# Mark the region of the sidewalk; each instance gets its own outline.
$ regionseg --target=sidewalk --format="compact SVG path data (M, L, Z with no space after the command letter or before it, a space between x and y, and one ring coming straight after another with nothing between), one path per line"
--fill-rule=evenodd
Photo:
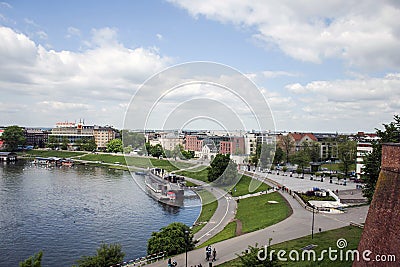
M285 220L264 229L246 234L227 240L217 243L212 246L216 248L217 252L217 260L214 265L219 264L237 258L237 254L240 254L247 249L249 245L254 246L257 242L260 247L268 244L269 238L272 238L272 244L283 242L311 234L311 229L312 213L306 210L291 196L287 193L280 193L289 203L293 210L293 214ZM364 223L368 210L369 206L364 206L350 209L348 213L334 215L320 214L315 214L315 222L314 231L317 232L319 228L324 231L340 228L348 225L352 222L360 223ZM204 266L209 266L205 259L205 250L202 248L188 252L188 266L195 265L200 263ZM178 266L185 266L185 253L172 257L178 262ZM166 267L166 261L161 261L146 266L162 267Z

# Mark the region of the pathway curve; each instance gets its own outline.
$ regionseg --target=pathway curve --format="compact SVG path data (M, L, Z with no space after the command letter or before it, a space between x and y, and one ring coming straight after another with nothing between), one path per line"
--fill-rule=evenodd
M216 234L223 230L226 225L234 219L237 207L236 201L228 194L224 190L214 187L209 186L207 183L194 179L187 177L184 178L189 181L200 185L204 189L208 191L213 194L216 198L218 202L217 208L215 212L207 224L198 232L194 235L194 239L199 241L197 245L202 244Z
M254 246L257 242L260 247L268 244L269 238L272 238L272 244L283 242L311 234L311 229L312 213L306 210L288 193L280 192L283 197L288 201L293 210L292 215L283 221L264 229L246 234L217 243L212 246L216 248L218 257L214 265L222 263L233 259L247 249L249 245ZM360 223L364 223L368 210L368 206L353 208L349 209L347 213L333 215L318 213L315 214L315 221L314 232L318 232L320 228L324 231L340 228L348 225L352 222ZM205 259L204 247L188 252L188 266L196 265L200 263L204 266L209 266ZM178 266L185 266L185 254L181 254L173 258L178 262ZM166 267L166 261L160 261L146 266L159 267Z

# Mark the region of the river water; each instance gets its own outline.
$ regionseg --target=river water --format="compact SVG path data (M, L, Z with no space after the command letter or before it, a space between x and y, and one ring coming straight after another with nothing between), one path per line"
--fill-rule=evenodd
M143 192L131 176L130 172L99 167L79 166L46 168L36 166L24 161L19 161L14 164L0 164L0 253L1 257L0 266L18 266L18 263L41 250L43 251L42 266L71 266L83 255L94 255L101 242L121 244L127 260L133 259L146 255L146 243L152 232L156 231L172 222L182 222L190 226L196 219L200 211L199 198L185 200L188 207L184 208L173 208L160 204ZM135 177L140 181L141 177Z

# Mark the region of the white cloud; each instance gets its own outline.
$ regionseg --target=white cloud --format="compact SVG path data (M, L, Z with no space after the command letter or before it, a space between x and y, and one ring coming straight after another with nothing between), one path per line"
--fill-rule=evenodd
M72 27L68 27L67 29L67 33L66 38L73 38L71 37L76 36L80 37L81 35L81 31L77 28L70 26Z
M158 33L157 32L156 36L158 40L163 40L163 35L162 35Z
M381 1L369 0L360 2L355 0L328 1L292 1L288 0L280 1L255 1L249 0L245 1L239 0L217 1L208 0L204 1L170 0L174 4L185 9L196 18L202 15L208 18L225 23L232 23L241 27L256 29L254 37L264 42L267 48L273 45L280 48L283 52L292 57L299 60L318 63L327 58L341 58L350 65L364 68L377 69L398 68L400 64L400 55L397 50L400 44L400 24L396 21L400 14L400 10L393 1Z
M13 7L8 3L6 2L0 2L0 7L2 7L10 9Z
M286 89L295 94L303 94L308 93L325 97L333 101L342 102L367 100L384 101L390 98L400 98L400 73L390 73L381 78L368 78L349 80L319 81L315 81L302 85L298 83L294 84L290 84L286 86Z
M48 37L47 33L43 31L40 31L36 32L36 35L41 39L46 40Z
M156 72L164 68L171 62L170 58L162 56L153 50L141 47L129 49L117 41L117 30L108 28L93 30L92 46L81 52L61 51L49 50L42 46L37 44L25 35L6 27L0 27L0 81L0 88L3 102L28 104L34 101L39 103L35 111L41 114L35 117L45 125L53 125L54 113L61 110L63 118L75 119L81 117L84 110L95 119L97 115L103 119L107 118L112 120L104 123L121 123L124 112L118 104L128 102L139 85ZM29 113L32 117L35 113L27 108L22 110L12 118L16 122L30 126L30 122L25 114ZM107 108L107 112L102 113L101 108ZM42 113L48 110L48 117Z

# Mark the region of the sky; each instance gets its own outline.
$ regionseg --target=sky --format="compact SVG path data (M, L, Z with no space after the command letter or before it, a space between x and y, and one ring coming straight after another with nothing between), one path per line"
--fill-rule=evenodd
M156 0L76 1L15 0L0 2L0 126L17 125L29 127L53 127L56 122L85 120L85 124L110 125L119 128L207 128L273 130L350 133L359 131L372 132L384 123L389 123L400 110L400 25L397 20L400 15L400 2L392 0L272 1L233 0L215 1Z

